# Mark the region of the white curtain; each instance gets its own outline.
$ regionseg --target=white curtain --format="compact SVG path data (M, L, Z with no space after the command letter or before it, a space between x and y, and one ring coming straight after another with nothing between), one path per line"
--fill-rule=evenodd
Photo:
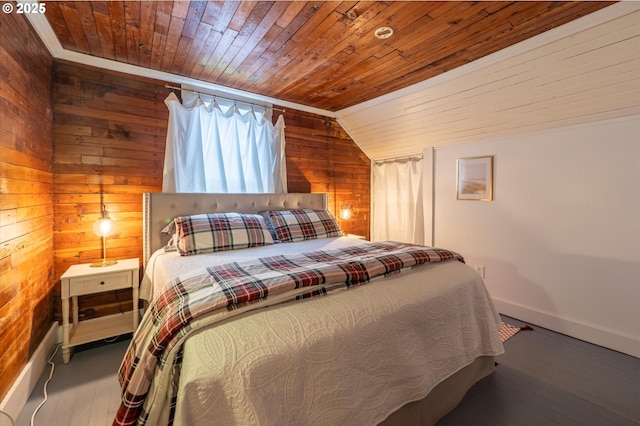
M371 237L373 241L381 241L388 240L418 244L424 244L424 220L422 196L422 159L414 158L402 160L374 163L372 170L373 193L372 228Z
M275 126L263 115L250 110L243 115L235 104L224 111L215 99L206 103L198 96L190 104L182 105L175 94L171 93L165 100L169 113L169 122L167 135L163 179L163 192L253 193L286 193L286 163L284 159L284 119L280 115Z

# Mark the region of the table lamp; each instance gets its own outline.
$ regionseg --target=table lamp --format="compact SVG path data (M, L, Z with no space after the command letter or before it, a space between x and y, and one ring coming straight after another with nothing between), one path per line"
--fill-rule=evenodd
M108 260L106 254L106 237L115 234L115 223L109 216L105 206L103 204L101 218L94 224L93 229L94 233L102 238L103 252L103 259L99 262L92 263L90 266L93 267L103 267L113 265L118 262L115 260Z

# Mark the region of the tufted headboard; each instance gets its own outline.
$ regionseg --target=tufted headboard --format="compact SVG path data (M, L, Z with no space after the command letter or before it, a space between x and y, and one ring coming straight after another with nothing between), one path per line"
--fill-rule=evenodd
M198 193L158 193L143 193L143 263L144 267L154 251L162 247L160 232L175 217L195 214L223 212L256 213L267 210L282 210L302 208L327 209L327 194L323 193L255 194L220 194Z

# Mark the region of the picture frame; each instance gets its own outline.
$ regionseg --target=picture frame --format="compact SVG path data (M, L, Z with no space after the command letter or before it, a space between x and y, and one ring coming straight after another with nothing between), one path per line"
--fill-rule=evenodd
M493 156L484 156L478 157L461 158L457 160L456 200L493 201Z

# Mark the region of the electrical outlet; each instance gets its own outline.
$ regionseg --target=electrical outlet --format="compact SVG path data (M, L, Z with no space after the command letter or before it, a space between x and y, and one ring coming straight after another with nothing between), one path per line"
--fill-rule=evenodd
M483 265L475 265L474 267L477 273L484 279L485 277L485 266Z

